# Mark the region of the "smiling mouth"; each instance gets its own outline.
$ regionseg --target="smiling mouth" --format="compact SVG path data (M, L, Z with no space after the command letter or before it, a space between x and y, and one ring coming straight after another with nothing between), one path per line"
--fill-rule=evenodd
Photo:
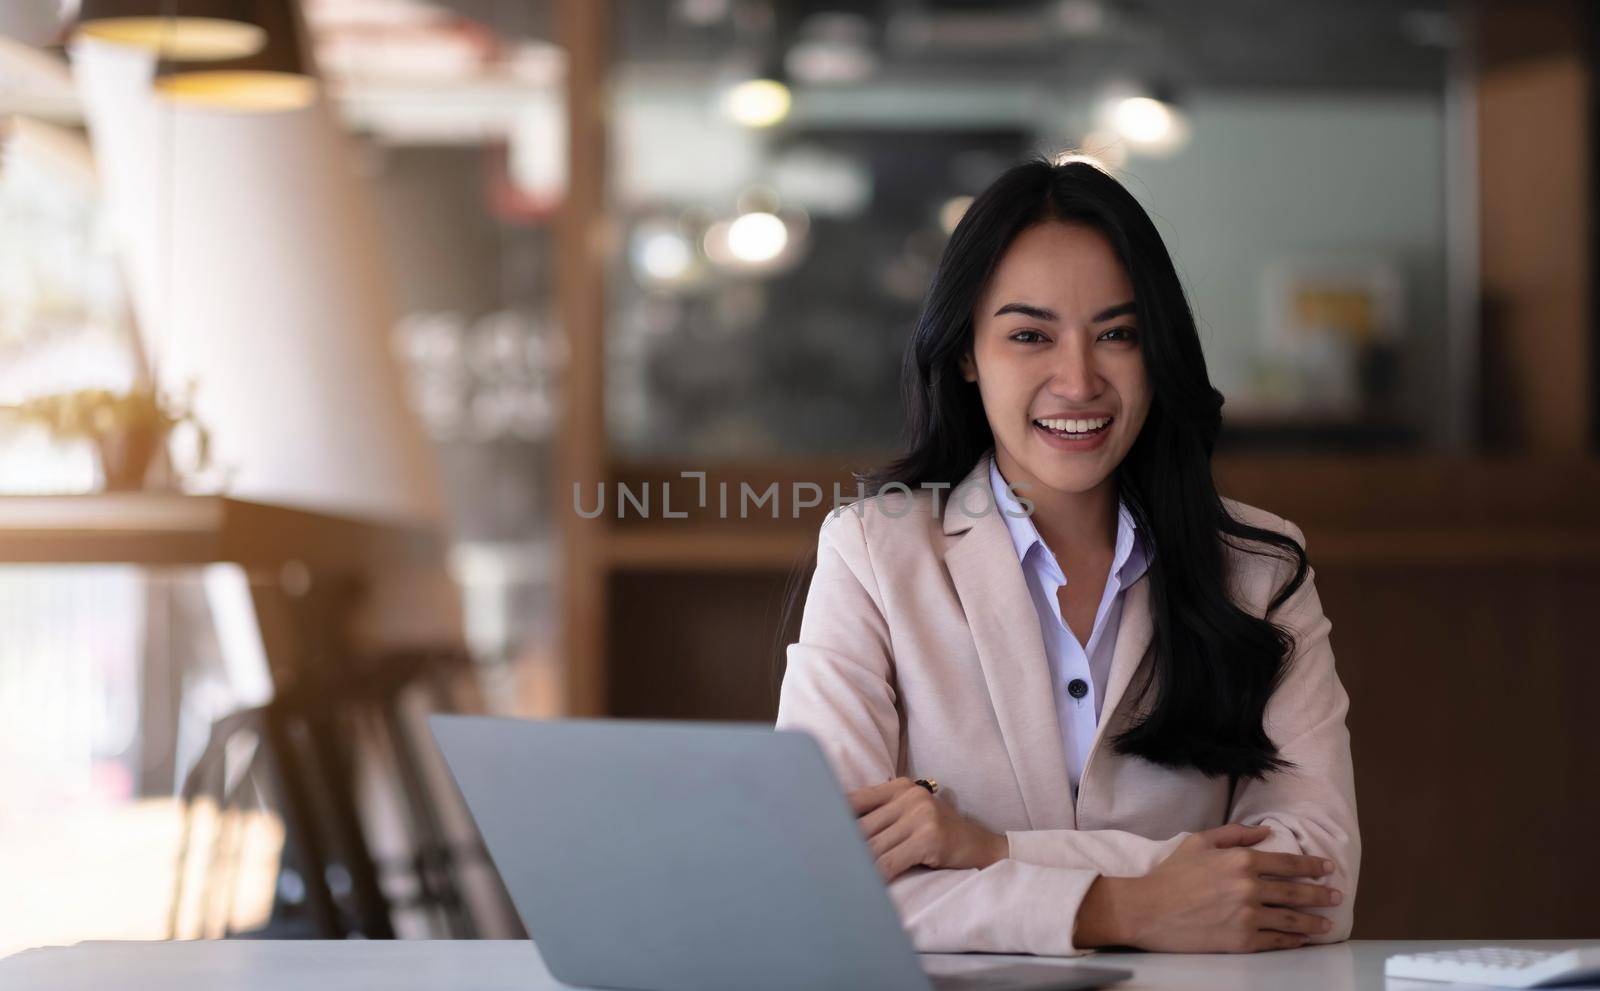
M1086 419L1036 419L1032 421L1034 426L1060 438L1073 440L1087 438L1103 432L1114 422L1114 417Z

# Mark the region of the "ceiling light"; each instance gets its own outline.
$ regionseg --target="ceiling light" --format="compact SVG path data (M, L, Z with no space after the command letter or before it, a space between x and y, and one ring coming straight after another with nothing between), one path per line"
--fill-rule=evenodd
M764 212L752 212L739 215L729 225L727 231L727 247L735 259L752 264L761 264L777 258L788 244L789 238L788 230L782 219L775 214Z
M1167 137L1173 128L1174 118L1170 108L1160 101L1147 97L1131 97L1120 101L1113 115L1113 121L1119 132L1130 141L1143 144L1159 142Z
M191 106L251 113L291 111L314 104L318 97L318 82L312 75L297 0L83 0L73 33L81 41L137 48L154 53L158 60L151 88L167 100Z
M1133 89L1123 87L1109 96L1103 114L1103 129L1115 135L1128 150L1156 156L1169 155L1185 145L1190 137L1187 118L1164 89L1157 87Z
M722 104L724 111L731 119L744 126L762 128L777 124L788 115L791 105L791 96L789 88L778 80L769 78L756 78L743 81L730 87L724 95Z

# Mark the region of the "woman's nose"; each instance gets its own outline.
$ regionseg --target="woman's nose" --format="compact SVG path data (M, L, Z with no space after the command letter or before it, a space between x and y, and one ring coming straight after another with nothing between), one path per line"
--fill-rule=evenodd
M1058 349L1058 358L1050 384L1051 391L1065 399L1076 402L1086 401L1097 397L1101 391L1102 381L1095 366L1092 349L1082 345L1067 344Z

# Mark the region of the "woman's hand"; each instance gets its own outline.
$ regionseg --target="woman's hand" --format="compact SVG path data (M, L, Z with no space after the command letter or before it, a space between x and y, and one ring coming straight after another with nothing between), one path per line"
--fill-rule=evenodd
M1332 863L1318 857L1257 851L1248 847L1271 836L1269 827L1231 824L1187 836L1175 851L1142 878L1098 878L1081 905L1074 939L1077 946L1122 945L1167 952L1247 952L1303 946L1308 934L1322 934L1332 927L1328 919L1296 909L1339 904L1341 893L1325 885L1288 880L1299 877L1321 877L1332 872Z
M887 883L918 864L935 868L984 868L1010 855L1008 840L960 814L951 805L904 776L884 783L848 792L848 797L881 874Z

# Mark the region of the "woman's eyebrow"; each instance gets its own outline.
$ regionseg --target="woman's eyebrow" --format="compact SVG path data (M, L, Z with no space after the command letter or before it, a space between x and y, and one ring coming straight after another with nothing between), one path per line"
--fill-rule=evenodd
M1121 315L1136 315L1136 305L1134 301L1128 301L1111 307L1104 310L1092 318L1091 322L1096 323L1108 320Z
M1010 313L1016 313L1034 319L1044 321L1054 321L1058 319L1057 313L1049 309L1018 302L1011 302L1000 307L993 315L998 316Z
M1016 313L1032 319L1052 322L1059 319L1056 311L1020 302L1011 302L1000 307L994 315L999 316L1009 313ZM1123 315L1136 314L1136 305L1134 301L1127 301L1103 310L1091 319L1090 323L1098 323Z

